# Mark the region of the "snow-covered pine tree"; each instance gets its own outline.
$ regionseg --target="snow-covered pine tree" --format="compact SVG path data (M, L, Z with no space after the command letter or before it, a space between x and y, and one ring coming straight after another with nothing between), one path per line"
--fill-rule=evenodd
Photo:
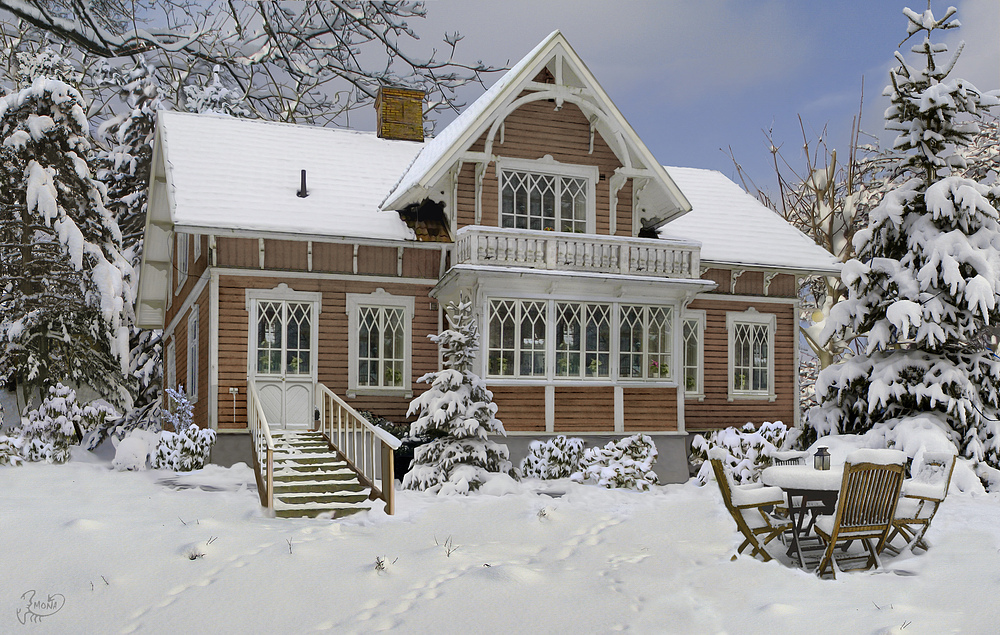
M92 175L88 163L92 153L83 99L78 91L59 79L39 75L27 86L0 98L0 384L17 383L26 398L60 381L89 385L112 402L127 405L130 399L127 388L128 336L133 302L130 284L133 269L121 252L121 232L105 204L105 189ZM49 68L50 62L34 68Z
M886 93L892 101L886 112L886 128L899 133L894 143L901 175L895 187L870 214L868 226L854 236L857 258L846 263L841 276L850 293L847 300L834 307L828 334L867 333L864 354L822 371L815 388L821 405L810 413L809 422L819 432L861 432L881 423L892 429L899 421L917 413L931 413L966 456L996 464L1000 455L1000 433L996 415L1000 402L1000 359L982 345L981 332L1000 318L997 294L1000 290L1000 226L994 195L987 186L959 175L966 165L962 151L978 130L975 119L981 108L997 105L996 94L984 94L964 80L947 78L962 47L950 60L940 61L948 47L930 40L935 31L959 27L951 7L940 20L929 10L921 14L906 8L908 38L921 33L923 39L911 49L926 61L923 70L909 65L898 51Z
M461 298L458 303L449 303L447 310L449 329L429 338L440 346L446 369L422 376L418 381L432 384L429 389L411 401L407 415L418 414L418 418L411 424L410 434L414 437L438 436L431 441L416 448L412 467L402 480L403 488L429 491L444 494L464 494L478 489L489 478L488 473L513 474L507 447L489 439L489 433L506 435L501 421L495 418L497 407L492 401L492 395L481 378L471 371L479 341L478 325L473 315L471 299Z
M107 185L108 207L122 231L123 254L136 270L140 264L147 206L147 199L157 112L164 107L163 92L158 80L155 67L140 56L134 66L123 69L106 63L100 70L100 84L115 88L126 107L118 114L108 119L98 131L106 146L97 155L97 178ZM130 355L129 372L137 384L132 407L121 422L122 431L159 428L162 379L161 348L161 332L157 330L142 330L134 328L130 332ZM133 294L138 280L133 278Z

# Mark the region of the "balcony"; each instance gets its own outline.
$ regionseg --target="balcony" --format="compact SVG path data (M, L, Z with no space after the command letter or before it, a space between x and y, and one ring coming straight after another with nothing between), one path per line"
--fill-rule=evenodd
M697 243L674 241L511 229L468 226L458 231L454 254L454 263L459 264L516 267L555 271L565 271L673 278L700 278L700 247Z

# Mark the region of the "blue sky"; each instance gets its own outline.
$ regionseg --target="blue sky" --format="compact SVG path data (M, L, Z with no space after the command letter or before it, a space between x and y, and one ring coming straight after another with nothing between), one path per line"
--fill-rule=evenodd
M728 146L758 184L770 185L774 178L763 130L772 128L786 158L798 168L801 142L798 120L800 114L809 130L818 131L828 125L833 145L846 152L852 116L857 114L863 77L865 99L863 128L884 137L881 117L887 103L881 96L896 49L905 35L904 6L923 12L926 0L713 0L689 1L505 0L501 2L469 2L465 0L430 0L427 19L413 25L425 46L438 42L443 32L459 30L466 38L459 45L458 58L510 66L555 28L561 30L656 157L664 164L716 169L733 178L735 173ZM1000 88L1000 2L996 0L953 0L963 27L949 33L949 45L965 39L966 47L955 73L984 90ZM935 1L932 6L939 17L949 5ZM482 92L478 88L465 97L469 102Z

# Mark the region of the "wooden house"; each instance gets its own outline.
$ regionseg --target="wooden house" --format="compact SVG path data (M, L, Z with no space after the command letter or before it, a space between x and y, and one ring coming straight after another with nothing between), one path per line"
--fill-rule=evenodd
M559 31L545 39L435 137L424 140L420 92L385 88L378 98L378 133L312 127L163 111L159 120L137 309L140 327L164 329L166 384L185 386L195 403L195 418L222 433L247 433L257 400L271 430L312 426L320 393L332 393L349 406L402 422L422 374L439 369L438 351L426 336L443 329L445 304L465 293L472 297L483 335L477 370L493 391L515 460L530 439L563 433L594 439L644 432L653 436L660 451L659 472L667 481L687 479L686 436L692 432L762 421L798 422L798 276L839 271L832 257L717 171L660 166Z

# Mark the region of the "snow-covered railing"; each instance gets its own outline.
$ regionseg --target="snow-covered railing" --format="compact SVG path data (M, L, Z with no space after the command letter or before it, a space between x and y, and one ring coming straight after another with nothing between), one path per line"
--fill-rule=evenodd
M255 453L256 464L263 488L262 503L269 509L273 509L274 489L273 483L274 461L274 446L267 420L260 402L258 393L253 382L249 382L248 397L248 426L251 432Z
M700 248L699 244L682 241L549 232L475 226L468 226L458 230L455 249L455 264L493 265L564 271L574 271L682 278L698 278L700 274Z
M317 386L316 406L319 413L318 429L334 448L354 470L363 484L371 488L371 498L380 498L385 501L385 513L394 514L394 452L402 442L390 433L372 424L320 382ZM380 480L376 482L376 471L379 466L377 459L380 454Z

